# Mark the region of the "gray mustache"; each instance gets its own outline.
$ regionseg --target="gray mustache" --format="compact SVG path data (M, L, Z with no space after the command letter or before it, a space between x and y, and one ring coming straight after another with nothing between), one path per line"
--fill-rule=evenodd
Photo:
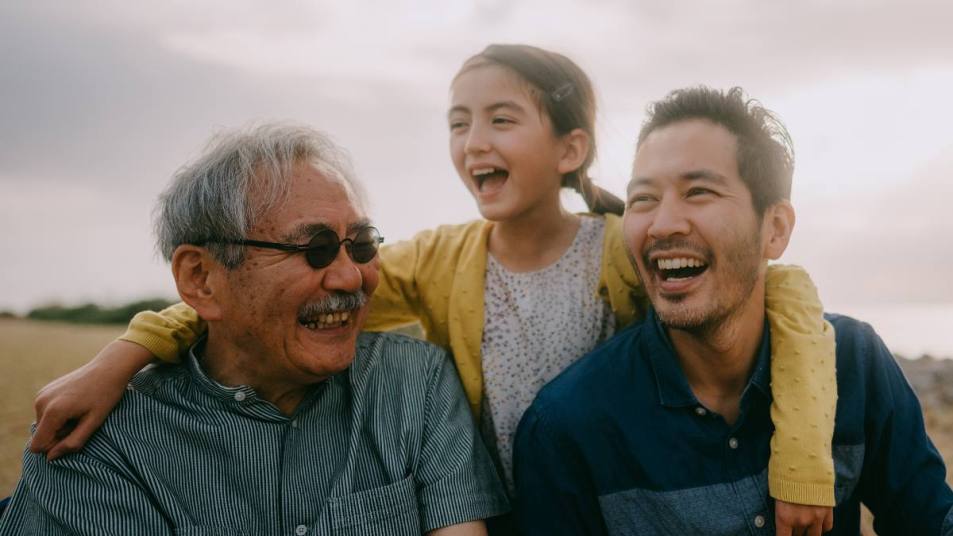
M319 301L306 304L299 310L299 317L304 318L311 318L320 314L326 314L343 310L354 310L363 307L367 302L367 295L359 289L356 293L338 293L332 294Z

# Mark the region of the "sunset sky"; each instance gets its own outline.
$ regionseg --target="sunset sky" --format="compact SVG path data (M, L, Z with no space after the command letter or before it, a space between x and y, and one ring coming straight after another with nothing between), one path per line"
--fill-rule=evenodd
M702 83L717 87L739 85L781 116L793 136L797 157L793 202L799 215L794 239L782 261L806 265L829 308L864 317L903 351L953 353L953 31L953 3L937 1L768 2L749 0L714 2L506 0L458 1L261 2L225 0L154 2L5 2L0 5L0 242L0 308L21 312L51 300L71 304L86 300L113 303L146 296L175 296L168 268L154 253L150 219L154 200L177 168L196 155L213 131L266 119L290 119L323 129L349 150L371 198L372 214L390 243L427 227L479 217L474 204L456 176L448 158L446 115L449 82L462 62L491 42L523 42L556 50L573 58L591 75L599 98L599 159L592 174L605 188L622 195L646 104L675 88ZM922 329L914 344L891 333ZM569 205L581 209L581 202L567 192Z

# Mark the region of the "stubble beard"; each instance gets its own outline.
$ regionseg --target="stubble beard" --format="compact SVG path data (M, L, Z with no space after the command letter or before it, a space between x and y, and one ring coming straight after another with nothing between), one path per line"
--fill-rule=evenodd
M723 273L714 282L714 288L709 290L710 294L704 303L693 306L684 303L688 297L683 295L663 297L656 290L649 293L650 300L661 323L667 328L681 330L700 337L706 337L717 331L739 313L757 284L761 262L760 229L756 229L755 233L742 235L732 248L720 260L716 260L708 267L712 275L723 266Z

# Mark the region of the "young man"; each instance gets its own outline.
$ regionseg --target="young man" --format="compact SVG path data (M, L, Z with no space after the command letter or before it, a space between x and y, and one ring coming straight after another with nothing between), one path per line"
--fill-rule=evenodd
M773 534L775 530L767 473L773 428L769 411L772 398L787 395L773 390L770 380L770 333L765 320L766 262L782 256L796 220L789 200L794 160L785 126L736 88L724 93L706 88L677 90L655 105L640 135L624 220L625 242L654 308L644 323L629 328L573 366L544 389L524 417L517 436L515 469L521 524L526 534ZM925 432L919 403L886 347L868 325L843 316L828 315L836 331L837 377L813 387L819 392L839 389L833 443L813 445L817 456L833 450L836 478L833 534L858 534L861 502L874 513L877 534L953 534L953 493L945 483L945 465ZM830 522L811 524L809 535L830 528Z

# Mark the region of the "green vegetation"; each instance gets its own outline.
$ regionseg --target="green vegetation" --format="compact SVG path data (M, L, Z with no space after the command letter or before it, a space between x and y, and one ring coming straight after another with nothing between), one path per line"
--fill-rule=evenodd
M116 307L105 307L92 303L71 307L66 307L58 304L39 307L32 310L27 314L27 318L37 320L67 322L85 324L127 324L136 313L145 310L160 310L174 303L165 299L156 298L137 301Z

